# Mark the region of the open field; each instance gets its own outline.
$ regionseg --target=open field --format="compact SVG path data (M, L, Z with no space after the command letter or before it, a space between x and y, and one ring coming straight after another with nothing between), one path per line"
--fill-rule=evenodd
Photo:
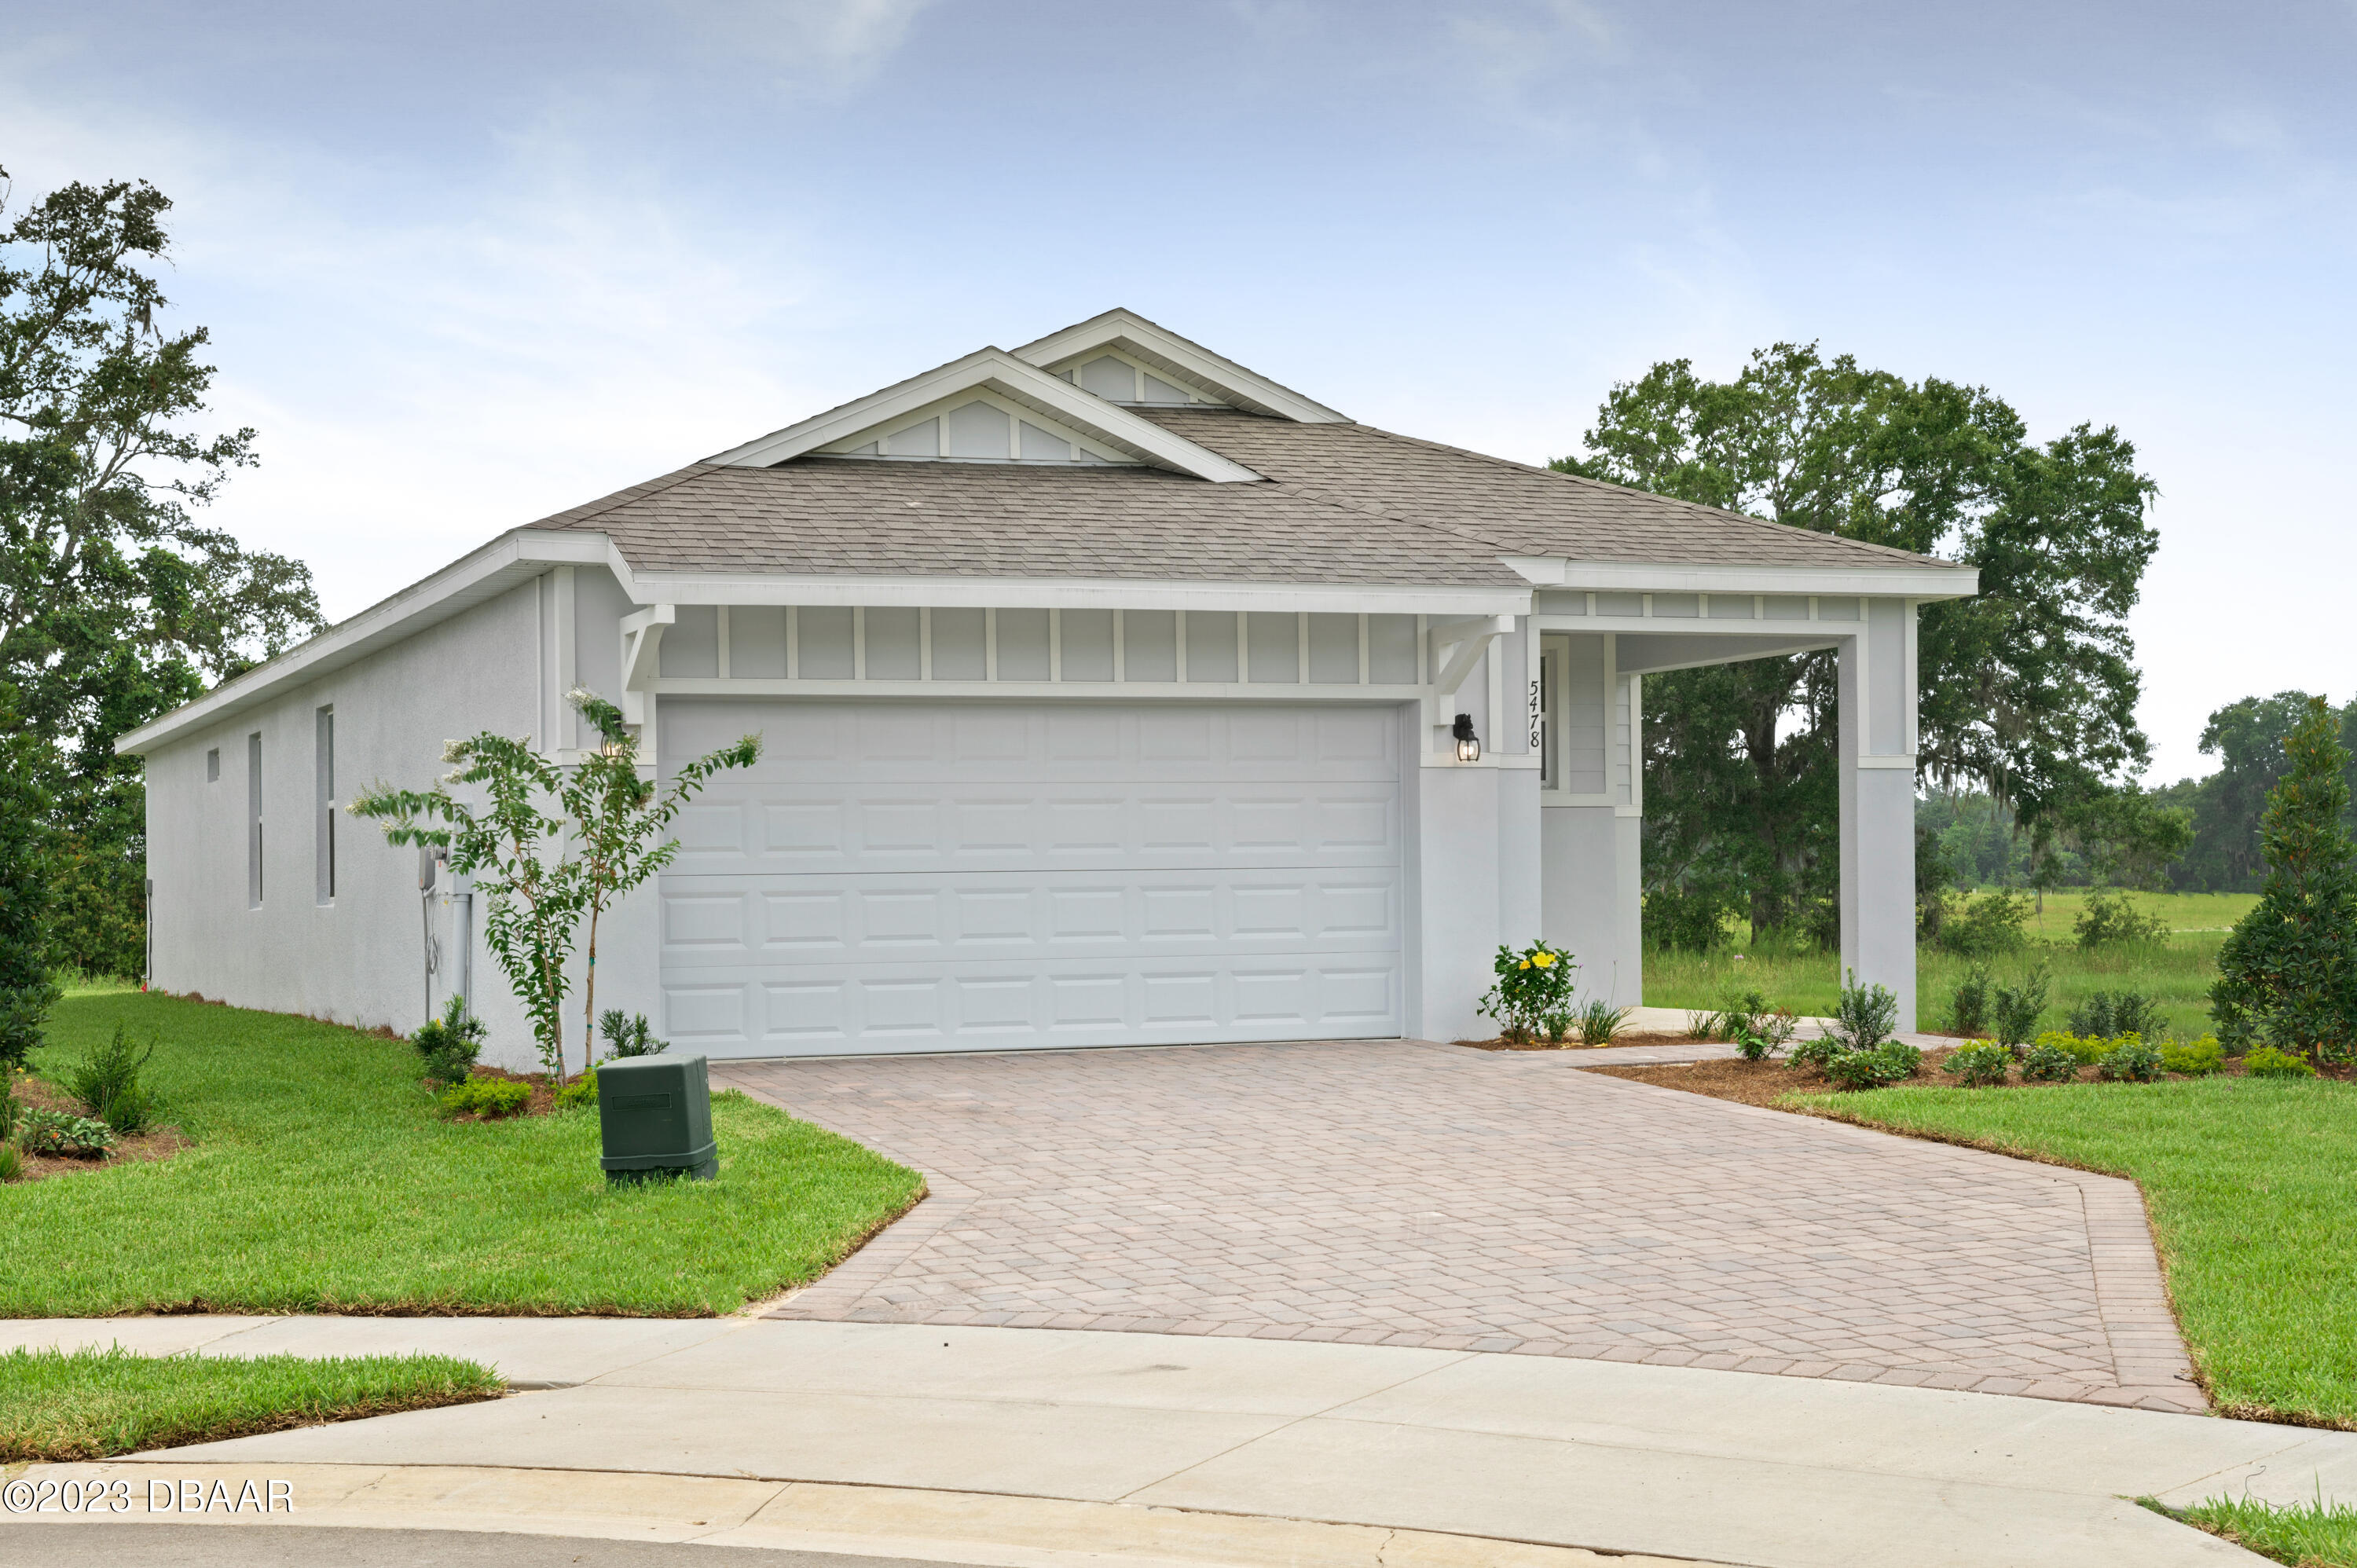
M493 1371L471 1362L436 1355L307 1359L289 1355L253 1358L136 1355L118 1348L73 1352L18 1349L0 1354L0 1463L89 1460L151 1449L498 1397L505 1385Z
M304 1019L130 992L72 995L58 1005L36 1067L49 1079L124 1021L135 1037L160 1039L147 1079L165 1099L162 1115L194 1141L173 1156L0 1187L0 1316L101 1316L147 1311L489 1313L700 1316L724 1313L817 1276L918 1197L921 1177L850 1142L735 1094L716 1095L712 1112L722 1160L718 1179L608 1189L598 1165L599 1126L594 1111L486 1122L446 1122L417 1080L416 1057L405 1043Z
M2081 950L2072 926L2084 902L2083 889L2048 894L2043 916L2033 915L2028 928L2029 948L1990 964L1998 978L2013 978L2043 961L2053 975L2048 1026L2058 1026L2072 1004L2095 991L2136 990L2159 999L2169 1027L2181 1036L2197 1036L2210 1028L2206 993L2216 973L2216 956L2233 923L2256 901L2248 894L2135 895L2138 908L2158 911L2173 932L2167 942ZM1746 929L1738 927L1734 945L1707 955L1649 951L1645 958L1645 1002L1657 1006L1715 1007L1731 992L1752 988L1803 1015L1829 1014L1836 1002L1840 980L1837 956L1824 951L1796 955L1751 951ZM1924 947L1918 957L1918 1006L1921 1027L1939 1027L1947 1015L1954 986L1974 967L1973 961Z

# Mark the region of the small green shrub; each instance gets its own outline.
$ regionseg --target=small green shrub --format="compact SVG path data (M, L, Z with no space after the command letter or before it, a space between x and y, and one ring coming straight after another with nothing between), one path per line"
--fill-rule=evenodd
M597 1075L594 1068L583 1073L580 1078L560 1087L554 1096L554 1108L560 1112L578 1108L594 1108L598 1102Z
M1842 1039L1831 1034L1824 1034L1802 1041L1792 1046L1786 1058L1787 1065L1794 1068L1824 1067L1835 1058L1846 1053L1849 1048Z
M1601 998L1590 998L1577 1008L1574 1016L1574 1024L1582 1041L1590 1046L1608 1046L1623 1029L1633 1007L1614 1005Z
M1995 889L1961 902L1943 921L1937 940L1941 947L1966 957L1983 959L2020 950L2027 941L2024 928L2031 911L2031 900L2017 890Z
M2132 991L2093 993L2072 1009L2067 1025L2071 1033L2085 1037L2105 1038L2132 1034L2148 1036L2158 1032L2162 1023L2158 1004L2152 997Z
M1798 1021L1789 1009L1778 1008L1753 1017L1746 1027L1735 1033L1733 1038L1740 1056L1747 1060L1758 1061L1770 1059L1792 1039Z
M600 1014L598 1029L608 1044L609 1058L629 1058L662 1054L668 1049L668 1043L652 1037L650 1022L642 1014L626 1017L620 1009L609 1009ZM1550 1036L1560 1039L1561 1035Z
M2050 978L2047 968L2042 963L2024 976L2018 984L1992 986L1990 1008L1990 1029L1998 1044L2010 1047L2026 1046L2038 1034L2038 1025L2048 1004Z
M2124 892L2095 890L2088 895L2073 925L2079 946L2083 950L2104 946L2134 943L2147 944L2166 941L2171 933L2167 920L2158 914L2138 910Z
M2120 1037L2112 1049L2096 1065L2099 1075L2105 1079L2115 1081L2144 1082L2157 1081L2164 1075L2160 1052L2145 1043L2139 1036L2130 1034Z
M1991 978L1986 967L1975 967L1957 985L1953 994L1949 1018L1950 1030L1956 1035L1970 1036L1984 1034L1988 1026Z
M2244 1059L2246 1071L2252 1076L2276 1078L2314 1077L2316 1069L2301 1058L2267 1046L2260 1046L2248 1053Z
M15 1097L14 1087L15 1072L4 1067L0 1067L0 1144L5 1144L14 1133L20 1109L19 1103Z
M2068 1054L2080 1065L2090 1066L2100 1060L2112 1047L2112 1042L2104 1038L2081 1036L2066 1031L2048 1031L2038 1035L2037 1047L2052 1047Z
M1872 1050L1889 1039L1896 1024L1900 1004L1895 993L1878 983L1867 987L1858 984L1853 971L1846 975L1830 1032L1849 1050Z
M2220 1070L2223 1064L2223 1048L2213 1036L2205 1036L2192 1042L2171 1041L2161 1047L2161 1063L2166 1071L2186 1076L2208 1076Z
M1982 1087L2004 1083L2014 1060L2011 1051L2001 1045L1984 1043L1962 1047L1954 1051L1943 1064L1943 1070L1954 1077L1965 1087Z
M116 1135L103 1122L54 1111L35 1108L25 1111L19 1120L16 1143L24 1153L62 1157L98 1158L116 1143Z
M1920 1069L1921 1054L1915 1047L1893 1040L1869 1050L1843 1050L1824 1062L1825 1076L1839 1088L1853 1090L1886 1087L1912 1076Z
M436 1089L465 1083L479 1055L487 1034L486 1026L469 1013L466 997L452 995L439 1019L429 1019L411 1038L411 1043L423 1059L426 1084Z
M2026 1051L2022 1057L2021 1076L2026 1082L2064 1082L2076 1080L2081 1064L2079 1058L2072 1051L2053 1042L2053 1036L2046 1036Z
M14 1145L0 1142L0 1184L13 1183L21 1179L23 1173L22 1156Z
M1499 1023L1502 1038L1523 1043L1536 1039L1545 1015L1568 1008L1577 968L1570 953L1553 949L1541 940L1519 951L1501 945L1492 964L1497 981L1477 1005L1477 1011Z
M145 1132L154 1122L156 1108L155 1096L139 1083L140 1076L157 1047L152 1036L143 1052L133 1047L126 1026L118 1023L110 1039L89 1052L67 1075L66 1086L91 1117L103 1122L119 1135L134 1136Z
M471 1078L445 1090L439 1097L440 1106L453 1115L472 1113L489 1120L518 1114L529 1105L532 1092L529 1083L505 1079Z

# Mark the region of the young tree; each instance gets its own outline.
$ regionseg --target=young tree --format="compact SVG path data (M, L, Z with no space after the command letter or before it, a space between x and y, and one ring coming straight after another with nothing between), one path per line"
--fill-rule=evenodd
M2288 770L2271 794L2261 829L2267 875L2258 902L2236 925L2222 950L2211 1002L2222 1038L2244 1042L2261 1036L2276 1047L2342 1061L2357 1053L2357 855L2342 820L2350 803L2349 753L2339 741L2340 720L2322 698L2312 698L2304 717L2284 742Z
M38 743L31 760L52 800L51 822L80 846L70 874L77 913L61 932L64 961L113 969L126 957L120 932L144 920L144 801L138 759L114 757L113 739L324 625L306 567L284 556L245 550L229 534L195 520L231 471L253 464L253 431L206 434L192 427L211 392L204 328L170 332L160 325L167 304L150 271L167 253L166 198L145 183L66 184L10 217L5 171L0 169L0 680L16 688L21 721Z
M1914 553L1945 552L1980 568L1980 596L1925 606L1919 632L1920 724L1925 770L1949 784L1971 779L2007 803L2041 847L2051 843L2072 809L2131 776L2148 752L2132 717L2138 689L2125 619L2158 538L2143 518L2154 488L2116 431L2081 426L2047 444L2031 443L2018 413L1988 392L1928 378L1916 383L1805 346L1781 344L1758 352L1732 381L1706 381L1684 360L1665 362L1610 392L1578 457L1555 460L1557 469ZM1756 931L1822 920L1836 885L1834 658L1811 652L1648 678L1647 881L1657 865L1690 866L1739 886Z
M637 747L617 706L580 688L568 698L601 735L600 747L569 768L533 750L531 741L484 734L445 745L444 760L455 766L435 789L420 792L374 785L351 801L353 815L384 820L389 843L448 848L452 871L472 876L485 901L484 938L530 1017L544 1066L554 1082L566 1079L563 1012L570 983L566 969L587 923L584 1070L595 1063L596 935L600 914L676 856L677 841L659 839L686 802L723 768L749 767L760 754L757 735L682 766L666 789L640 777ZM479 807L453 796L451 787L479 787L485 802Z
M12 693L0 684L0 1082L10 1069L24 1066L31 1050L41 1042L46 1018L59 993L49 979L50 960L46 928L48 891L45 867L48 800L34 763L35 742L17 725Z

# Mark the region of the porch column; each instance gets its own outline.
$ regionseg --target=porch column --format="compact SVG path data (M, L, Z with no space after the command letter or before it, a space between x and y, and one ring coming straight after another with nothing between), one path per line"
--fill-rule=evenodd
M1841 961L1846 972L1855 970L1859 983L1886 985L1899 997L1899 1030L1916 1028L1914 865L1916 635L1914 602L1897 598L1866 599L1866 618L1859 633L1840 642L1838 657Z

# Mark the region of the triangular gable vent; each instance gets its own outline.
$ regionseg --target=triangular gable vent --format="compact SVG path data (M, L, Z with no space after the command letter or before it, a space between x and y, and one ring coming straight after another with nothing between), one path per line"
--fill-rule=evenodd
M823 454L863 458L1071 465L1135 464L1140 461L1098 438L988 392L963 392L900 416L883 428L863 431L818 449Z

